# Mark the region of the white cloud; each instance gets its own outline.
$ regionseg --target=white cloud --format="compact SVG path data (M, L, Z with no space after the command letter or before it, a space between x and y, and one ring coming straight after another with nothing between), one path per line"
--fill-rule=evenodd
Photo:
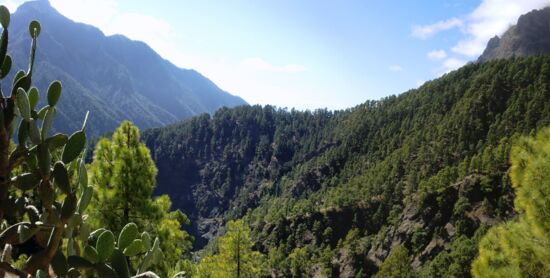
M120 0L50 0L51 5L65 16L75 21L93 25L103 31L106 35L121 34L131 39L145 42L163 57L178 66L184 68L193 68L212 80L223 89L242 97L251 104L264 103L269 103L282 106L288 105L288 100L300 97L308 99L308 105L323 107L331 103L329 94L319 98L319 90L315 90L305 86L305 82L298 82L299 86L292 83L291 76L286 73L296 73L310 71L305 66L294 63L279 65L273 64L260 58L250 58L242 60L234 57L203 56L201 53L191 52L180 45L183 40L181 33L174 29L170 23L162 19L144 14L125 12L118 4ZM12 12L26 0L0 0L0 4L7 5ZM333 103L333 108L342 108L349 105L341 103ZM266 73L285 73L275 75Z
M398 65L392 65L388 67L389 70L393 72L400 72L404 70L402 66Z
M11 13L15 12L16 8L25 1L23 0L6 0L4 1L0 1L0 5L1 4L7 7Z
M257 71L266 71L275 72L290 73L294 73L303 72L307 70L305 66L297 64L289 64L280 66L274 65L266 61L261 58L248 58L241 61L241 65L252 70Z
M432 50L434 51L430 51L427 55L428 58L432 60L441 60L447 57L447 54L445 50Z
M448 30L456 27L460 27L463 25L463 21L460 19L455 17L450 19L437 22L433 24L427 25L414 25L412 28L412 36L422 39L426 39L442 31Z
M463 40L459 41L452 49L453 52L472 58L479 56L484 50L489 39L496 35L501 35L512 25L516 23L519 16L528 12L534 9L539 9L550 5L550 0L483 0L479 6L471 13L467 15L465 21L466 23L463 30L466 36Z
M265 98L269 98L270 103L279 104L283 102L280 96L285 95L289 99L294 95L299 95L295 88L290 88L284 81L274 85L271 79L260 79L262 71L285 73L294 73L303 72L308 70L305 66L298 64L274 65L259 58L252 58L243 60L209 56L203 56L199 53L189 52L179 44L185 39L181 37L181 33L174 29L170 23L162 19L143 14L124 12L118 5L119 0L50 0L51 4L61 13L72 20L89 24L97 27L103 31L106 35L121 34L133 39L145 42L163 57L178 66L184 68L193 68L212 80L223 89L240 96L250 103L266 103ZM258 91L267 92L259 96ZM12 1L24 1L22 0L8 0Z
M418 38L425 39L430 37L441 31L459 27L464 37L454 44L450 50L454 53L456 57L448 57L448 51L442 50L435 50L428 53L427 57L432 60L441 60L441 67L435 71L440 75L449 72L462 66L469 60L475 59L483 52L489 39L497 35L502 35L510 26L515 24L520 15L524 14L534 9L539 9L550 5L550 0L481 0L481 3L470 13L464 16L451 18L447 20L440 21L433 24L422 26L413 26L413 36Z
M489 39L496 35L502 35L510 26L516 23L519 16L534 9L539 9L544 7L550 5L550 0L483 0L479 6L467 17L467 25L465 29L466 38L457 43L452 49L456 53L471 57L475 57L481 54L485 48Z
M457 27L464 33L465 37L457 43L451 48L453 52L470 58L474 58L480 55L484 50L489 39L496 35L501 35L512 25L516 23L519 16L528 12L534 9L539 9L550 5L550 0L482 0L480 4L470 14L459 18L455 17L428 25L420 26L413 26L413 30L412 35L418 38L425 39L430 37L442 31ZM431 52L427 55L432 59L437 57L429 55L436 52Z
M136 13L123 12L118 9L118 4L117 0L50 0L51 5L64 15L76 21L92 25L99 28L107 35L121 34L133 40L137 40L145 42L162 56L179 66L184 66L179 62L183 61L182 57L187 56L182 53L174 42L177 35L167 21L154 17L142 14Z
M116 0L50 0L51 5L55 8L62 14L76 21L92 25L98 27L108 34L109 24L118 13L118 6Z
M456 58L447 58L449 59L445 59L443 63L441 74L447 73L453 70L457 69L461 67L467 63L467 61L462 59Z

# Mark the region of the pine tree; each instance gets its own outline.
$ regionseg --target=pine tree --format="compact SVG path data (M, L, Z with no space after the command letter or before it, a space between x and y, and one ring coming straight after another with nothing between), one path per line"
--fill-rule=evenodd
M492 228L481 241L479 248L479 255L472 265L472 274L476 277L547 277L550 272L550 203L549 199L550 193L550 128L539 132L535 139L524 138L512 150L510 175L512 184L516 191L515 208L519 214L518 219Z
M38 106L40 95L38 89L32 86L33 71L38 37L42 26L36 21L29 23L29 34L32 39L28 72L21 70L15 74L11 95L5 97L0 89L0 251L0 277L51 277L80 277L84 274L102 277L131 277L127 262L131 261L140 266L135 277L159 277L146 269L160 258L159 239L152 240L147 232L140 233L135 223L128 223L118 235L118 241L113 232L102 227L91 233L86 210L94 193L93 187L88 185L87 173L85 165L86 127L87 115L81 128L70 136L60 133L50 136L51 130L63 88L59 81L52 81L47 91L47 104L40 110ZM12 65L11 57L7 55L10 12L5 6L0 5L0 24L2 28L0 43L0 80L8 75ZM17 147L10 141L17 138Z
M260 277L264 264L264 259L261 253L252 250L253 243L250 236L250 229L246 226L242 220L228 221L226 233L218 239L217 246L217 253L203 258L197 268L197 276L200 277Z
M182 257L183 253L191 248L190 236L184 231L180 230L181 224L188 224L187 216L179 211L170 212L171 202L168 196L164 195L153 199L152 195L156 178L157 170L147 147L140 140L139 129L126 120L114 133L111 140L104 138L97 143L94 153L94 159L90 166L90 183L97 187L97 193L92 204L91 218L98 227L106 227L118 233L126 223L135 222L139 227L152 233L161 239L164 257L159 274L166 274Z
M398 246L393 249L389 255L384 261L380 267L379 272L374 277L386 277L397 278L414 277L414 273L410 264L410 259L408 249L402 246Z
M90 168L90 183L99 186L98 193L94 203L95 219L114 231L118 231L123 227L124 223L133 222L143 227L152 224L149 220L158 217L154 201L151 198L157 170L146 146L139 141L139 129L126 121L115 131L111 140L104 138L99 141L94 152L94 158Z

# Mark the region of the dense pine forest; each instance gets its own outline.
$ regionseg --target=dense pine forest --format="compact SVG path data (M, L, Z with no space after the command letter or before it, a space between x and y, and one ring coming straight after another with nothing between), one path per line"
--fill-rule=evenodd
M27 38L30 45L28 69L17 71L11 83L7 77L14 64L8 52L10 12L0 5L0 79L11 87L0 96L0 277L472 277L547 277L550 270L550 93L550 55L538 55L472 63L407 92L340 111L297 111L268 106L243 106L222 109L175 124L143 131L127 120L110 134L91 141L87 136L90 123L83 112L81 125L70 135L55 133L52 128L65 90L61 82L52 80L44 93L33 86L35 56L42 27L38 21L29 22Z
M212 116L204 115L176 125L145 131L144 138L159 168L157 192L173 196L174 205L189 215L194 226L195 244L201 247L200 237L212 237L227 220L241 218L250 226L255 249L267 255L270 274L281 277L293 276L348 277L374 274L395 247L402 246L407 251L406 260L417 275L429 277L462 277L471 275L469 267L476 255L478 243L489 227L516 216L513 206L514 194L508 174L510 148L520 136L529 135L550 124L550 56L533 56L469 65L426 84L418 89L377 101L370 101L348 110L333 112L322 110L311 112L289 111L272 107L247 106L220 110Z

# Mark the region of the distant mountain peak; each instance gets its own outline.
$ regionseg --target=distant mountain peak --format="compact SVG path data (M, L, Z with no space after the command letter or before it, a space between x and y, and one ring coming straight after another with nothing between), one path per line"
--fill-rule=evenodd
M30 39L28 33L28 25L30 21L37 20L42 24L42 29L38 42L35 65L36 73L33 77L33 84L42 91L47 87L50 80L59 79L63 84L64 92L67 96L60 105L59 123L54 125L54 130L67 133L80 127L82 111L90 110L90 135L96 136L112 131L123 120L130 120L141 128L160 127L202 113L212 113L222 107L230 107L247 104L244 100L221 89L209 79L194 71L180 68L163 58L145 43L131 40L121 35L106 36L99 28L86 24L76 22L64 16L51 6L49 0L36 0L23 3L13 14L10 27L10 44L8 51L14 62L13 68L22 69L27 67ZM6 79L12 80L15 70Z
M534 10L519 17L516 25L512 26L500 37L496 36L490 39L485 50L478 60L481 62L498 59L504 59L519 56L526 56L550 53L550 6L539 10Z
M50 0L31 0L33 1L29 1L22 3L17 9L17 11L22 10L30 9L37 10L42 12L50 10L55 10L49 1Z

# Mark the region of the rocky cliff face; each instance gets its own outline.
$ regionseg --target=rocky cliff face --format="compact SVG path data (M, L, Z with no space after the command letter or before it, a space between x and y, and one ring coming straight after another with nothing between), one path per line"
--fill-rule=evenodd
M485 50L478 60L482 62L491 60L542 54L550 53L550 7L539 10L534 10L524 15L520 16L516 25L512 26L500 37L496 36L489 41Z
M392 227L382 234L381 240L374 241L367 258L376 264L381 264L393 248L398 245L415 246L417 253L413 259L412 266L417 269L441 252L452 248L451 244L452 240L458 233L473 236L478 229L483 226L491 226L501 221L501 217L510 218L514 213L510 206L500 216L494 213L498 210L495 205L500 201L510 204L513 197L510 193L501 192L497 194L484 192L482 184L485 176L477 174L472 174L442 191L428 194L422 204L413 201L407 205L399 217L398 225ZM497 188L503 188L496 179L490 187Z

